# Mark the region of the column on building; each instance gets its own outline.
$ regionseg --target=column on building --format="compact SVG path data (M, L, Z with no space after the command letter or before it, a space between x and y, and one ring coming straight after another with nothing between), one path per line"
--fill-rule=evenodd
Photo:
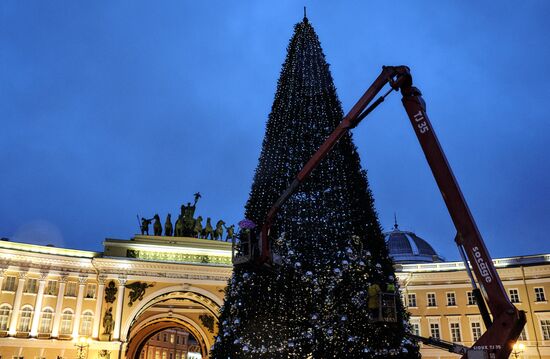
M98 283L96 297L96 304L95 309L93 326L92 333L92 337L96 339L99 338L100 325L102 316L102 311L103 297L105 285L107 277L101 274L98 278Z
M0 267L0 294L2 293L3 283L4 275L6 268Z
M11 337L17 333L17 324L21 305L22 295L24 287L25 280L27 273L25 272L21 272L17 275L19 276L18 284L14 301L12 308L12 313L8 333Z
M79 276L79 285L77 297L77 301L75 310L74 321L72 336L73 338L77 338L79 334L81 314L85 289L86 284L87 276Z
M51 337L57 338L59 334L59 329L63 306L63 301L66 283L67 281L67 274L60 276L59 283L58 294L56 304L56 306L52 328Z
M112 338L115 340L120 340L120 334L122 315L122 311L124 299L124 294L126 281L126 277L120 277L119 281L116 310L114 330Z
M38 326L42 311L42 305L45 288L46 283L47 273L42 273L39 282L39 286L34 308L34 315L32 321L31 330L29 335L32 337L36 337L38 334Z

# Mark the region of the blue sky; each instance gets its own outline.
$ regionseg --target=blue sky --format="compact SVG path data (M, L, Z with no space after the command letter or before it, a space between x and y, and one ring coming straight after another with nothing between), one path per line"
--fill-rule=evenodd
M136 215L173 214L199 190L203 195L196 214L235 223L241 219L259 153L265 124L294 24L302 19L302 5L308 5L308 16L320 38L345 111L350 108L385 65L410 65L416 84L423 92L432 122L493 257L550 252L549 157L550 42L549 1L483 3L458 1L300 1L161 1L1 1L0 6L0 157L0 235L17 240L101 251L103 238L129 238L138 231ZM403 109L396 93L353 133L370 181L382 225L390 230L395 211L402 229L413 230L449 259L459 258L452 242L455 231Z

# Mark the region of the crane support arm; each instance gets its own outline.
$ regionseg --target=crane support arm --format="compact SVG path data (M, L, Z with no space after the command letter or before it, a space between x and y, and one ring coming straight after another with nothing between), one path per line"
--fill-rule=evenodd
M472 351L483 351L490 354L493 359L505 359L510 355L513 345L519 336L526 321L525 312L519 310L510 302L479 231L426 113L426 106L419 90L412 85L412 77L407 66L384 66L382 72L297 175L291 184L270 209L261 227L258 240L259 253L254 262L259 265L271 264L272 256L269 238L269 231L281 207L333 148L339 140L353 128L377 106L384 101L385 96L393 90L401 90L403 104L451 217L458 234L455 239L459 248L463 249L470 263L493 318L493 323L472 347ZM386 84L391 86L391 90L370 104ZM468 354L464 354L463 358L468 358ZM491 320L484 320L489 325Z

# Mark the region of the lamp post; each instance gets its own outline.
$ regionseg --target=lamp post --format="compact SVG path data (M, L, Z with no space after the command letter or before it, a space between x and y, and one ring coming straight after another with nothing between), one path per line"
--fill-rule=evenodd
M77 348L77 358L80 359L85 359L87 356L88 352L88 348L91 342L91 338L84 336L80 336L82 337L76 338L75 337L74 344Z
M522 343L520 343L516 342L513 346L513 350L511 354L515 359L518 359L525 349L525 345Z

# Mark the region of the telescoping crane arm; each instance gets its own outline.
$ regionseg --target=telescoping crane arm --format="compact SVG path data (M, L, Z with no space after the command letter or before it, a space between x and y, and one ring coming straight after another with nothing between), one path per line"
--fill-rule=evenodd
M401 90L402 102L442 195L457 232L456 243L465 262L466 269L470 274L468 259L492 315L492 322L482 302L484 298L480 295L476 298L488 329L474 344L469 352L461 352L464 358L486 358L505 359L510 355L513 345L519 336L526 321L525 313L519 310L510 302L479 231L427 116L425 103L419 90L412 85L412 77L407 66L384 66L382 72L298 174L291 184L275 203L269 211L259 233L257 253L250 259L257 265L271 265L272 257L269 235L270 229L280 208L330 151L342 136L355 127L394 90ZM391 86L390 90L371 104L370 103L387 83ZM472 276L472 283L475 289L475 281Z

